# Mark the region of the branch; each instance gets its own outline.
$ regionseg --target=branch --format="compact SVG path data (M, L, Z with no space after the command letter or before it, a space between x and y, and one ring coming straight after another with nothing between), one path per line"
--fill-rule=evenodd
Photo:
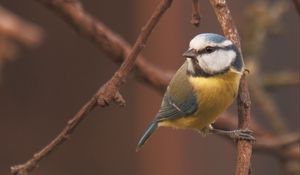
M241 48L240 39L238 34L237 29L232 18L230 11L227 5L226 0L210 0L210 2L215 12L222 29L225 36L233 42L239 49Z
M42 29L39 27L33 24L18 17L12 13L0 6L0 35L1 37L13 40L22 44L30 47L35 46L40 43L40 42L42 38Z
M118 92L120 86L127 76L134 65L135 60L137 56L142 49L152 31L160 19L163 14L168 8L171 4L173 0L163 0L156 8L156 9L146 24L142 29L132 50L129 54L120 68L114 75L110 81L101 87L95 95L86 103L68 123L58 136L45 147L34 155L30 160L23 164L11 167L11 173L15 175L27 175L31 171L36 168L38 164L41 160L45 158L60 145L66 141L80 123L82 120L86 118L87 114L95 108L99 102L99 98L103 98L106 100L109 98L113 98L114 101L124 104L124 100ZM68 7L73 8L73 5L80 5L78 1L74 1L70 2L61 0L54 1L48 1L54 4L58 2L61 4L65 3L71 5Z
M192 4L192 18L190 22L196 27L198 27L200 23L201 19L199 7L199 3L198 0L191 0L193 1Z
M282 87L288 87L299 86L300 82L300 79L299 72L281 71L281 72L269 74L264 75L262 78L263 85L265 89L271 90L276 89Z
M67 125L65 127L59 134L56 138L52 140L49 144L39 151L33 155L34 156L25 163L20 165L16 165L11 167L11 173L14 175L26 175L37 167L39 162L45 158L53 151L56 149L68 139L75 129L83 119L85 119L88 113L94 109L97 103L97 97L98 96L94 95L75 115L72 119L68 121Z
M239 88L238 99L238 115L239 121L238 125L240 129L244 129L244 130L248 129L250 122L250 108L251 104L250 97L245 72L242 76ZM239 140L237 144L238 152L237 158L236 175L246 175L249 173L250 169L251 160L252 148L252 143L248 141L244 140Z
M134 45L132 50L117 72L114 75L100 90L98 94L98 101L99 105L103 106L107 106L116 96L118 92L118 90L125 80L127 76L132 69L134 65L138 55L144 47L152 31L165 11L171 6L172 0L162 0L161 2L152 15L146 24L142 29L140 34ZM117 99L123 98L119 94Z
M300 161L300 136L298 132L297 133L285 134L279 137L267 138L269 137L263 138L258 138L256 143L253 148L256 152L262 152L260 153L270 154L277 157L287 163L293 160L298 161Z
M234 23L228 7L225 0L209 0L214 10L221 25L223 32L227 38L231 40L241 51L241 46L238 33L236 27ZM239 91L238 98L238 109L239 123L238 125L240 129L248 129L250 122L250 107L251 103L248 88L247 82L245 78L245 74L243 74L240 81ZM243 140L239 140L237 143L237 156L236 175L247 175L249 171L250 165L250 161L252 153L252 145L249 141Z
M93 42L100 49L107 54L109 58L118 63L128 57L131 47L129 44L99 21L86 12L84 10L79 2L75 0L70 1L58 0L54 1L50 0L36 0L57 13L70 25L82 36ZM97 106L97 94L95 94L68 123L67 125L61 133L62 135L59 134L46 148L33 156L31 164L29 160L23 167L16 167L15 173L21 175L33 170L41 160L47 156L52 151L68 139L69 135L73 132L77 125L87 116L86 114ZM142 56L137 56L135 73L136 77L143 82L145 82L153 88L160 91L164 90L173 74L172 72L166 72L156 67L150 63ZM253 130L257 132L257 134L266 132L258 129L251 124ZM220 122L223 126L231 120L225 120L225 122ZM45 155L38 153L48 153ZM21 169L26 171L22 172ZM29 169L31 165L31 169Z
M22 19L11 12L0 6L0 66L3 61L9 60L14 58L17 54L17 45L14 43L16 42L23 45L30 47L36 46L37 45L41 42L43 33L41 28L33 24Z
M256 144L254 147L257 149L263 149L272 147L275 149L282 149L288 147L292 145L300 142L300 134L297 132L293 133L287 134L277 137L275 138L277 139L272 138L258 139Z

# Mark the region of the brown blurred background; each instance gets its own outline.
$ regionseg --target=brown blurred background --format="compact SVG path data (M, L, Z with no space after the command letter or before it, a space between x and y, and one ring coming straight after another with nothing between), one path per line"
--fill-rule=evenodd
M56 15L35 1L0 0L0 4L12 12L33 23L40 26L44 31L44 40L38 47L31 49L21 46L16 59L2 64L0 83L0 174L9 174L9 167L25 161L55 137L75 113L114 72L118 68L91 43L78 35ZM202 137L197 132L167 129L159 129L140 152L135 152L136 143L146 127L159 108L161 97L159 93L130 77L126 85L122 88L122 92L127 101L127 106L123 108L112 106L108 108L98 108L82 123L69 140L44 160L32 174L57 175L105 174L142 175L181 175L234 174L236 153L233 144L222 138L216 136ZM177 69L184 61L181 55L187 48L189 40L198 33L207 32L222 33L208 1L201 1L201 13L203 18L200 27L196 28L190 24L191 10L191 1L175 1L162 19L151 36L143 53L150 61L165 69ZM138 0L122 1L102 1L91 0L83 2L84 8L132 44L135 40L141 27L149 17L158 1L142 1ZM262 73L275 72L281 70L288 70L295 71L299 70L299 17L293 5L290 1L288 12L284 14L281 23L280 34L269 37L263 49L262 62ZM295 86L276 90L272 95L280 108L280 111L291 131L299 131L299 87ZM282 174L279 162L274 157L261 154L253 154L253 174L263 175L268 174L277 175ZM235 21L240 32L247 26L244 15L245 8L253 1L229 1ZM261 117L261 111L257 110L254 102L252 110L258 122L269 128L268 121Z

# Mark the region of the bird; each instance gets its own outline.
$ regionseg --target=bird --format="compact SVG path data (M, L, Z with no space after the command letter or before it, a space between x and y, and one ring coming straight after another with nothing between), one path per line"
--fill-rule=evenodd
M203 33L197 35L190 41L188 50L182 55L186 60L172 78L163 97L161 105L155 117L139 141L136 150L140 150L152 134L160 127L167 127L183 129L192 129L197 131L204 135L211 133L225 135L235 139L255 140L250 130L236 130L228 131L213 128L212 124L217 120L218 116L228 108L234 101L238 93L239 83L242 75L245 68L241 52L233 42L221 35L212 33Z

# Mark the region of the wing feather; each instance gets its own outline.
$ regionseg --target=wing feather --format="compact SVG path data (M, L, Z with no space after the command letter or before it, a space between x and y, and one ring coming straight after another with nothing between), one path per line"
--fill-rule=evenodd
M160 121L168 119L174 119L178 117L183 117L191 114L196 111L198 106L197 101L197 96L194 91L189 82L188 79L187 74L186 76L187 63L184 63L174 76L171 81L169 86L165 94L159 111L156 117L157 120Z

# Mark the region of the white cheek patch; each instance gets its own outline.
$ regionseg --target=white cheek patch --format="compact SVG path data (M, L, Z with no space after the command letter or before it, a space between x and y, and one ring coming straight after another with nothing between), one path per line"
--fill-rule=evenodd
M199 65L205 72L210 73L215 73L220 72L228 68L237 56L235 52L231 50L216 50L216 51L209 54L204 54L197 57L197 59L199 63Z

